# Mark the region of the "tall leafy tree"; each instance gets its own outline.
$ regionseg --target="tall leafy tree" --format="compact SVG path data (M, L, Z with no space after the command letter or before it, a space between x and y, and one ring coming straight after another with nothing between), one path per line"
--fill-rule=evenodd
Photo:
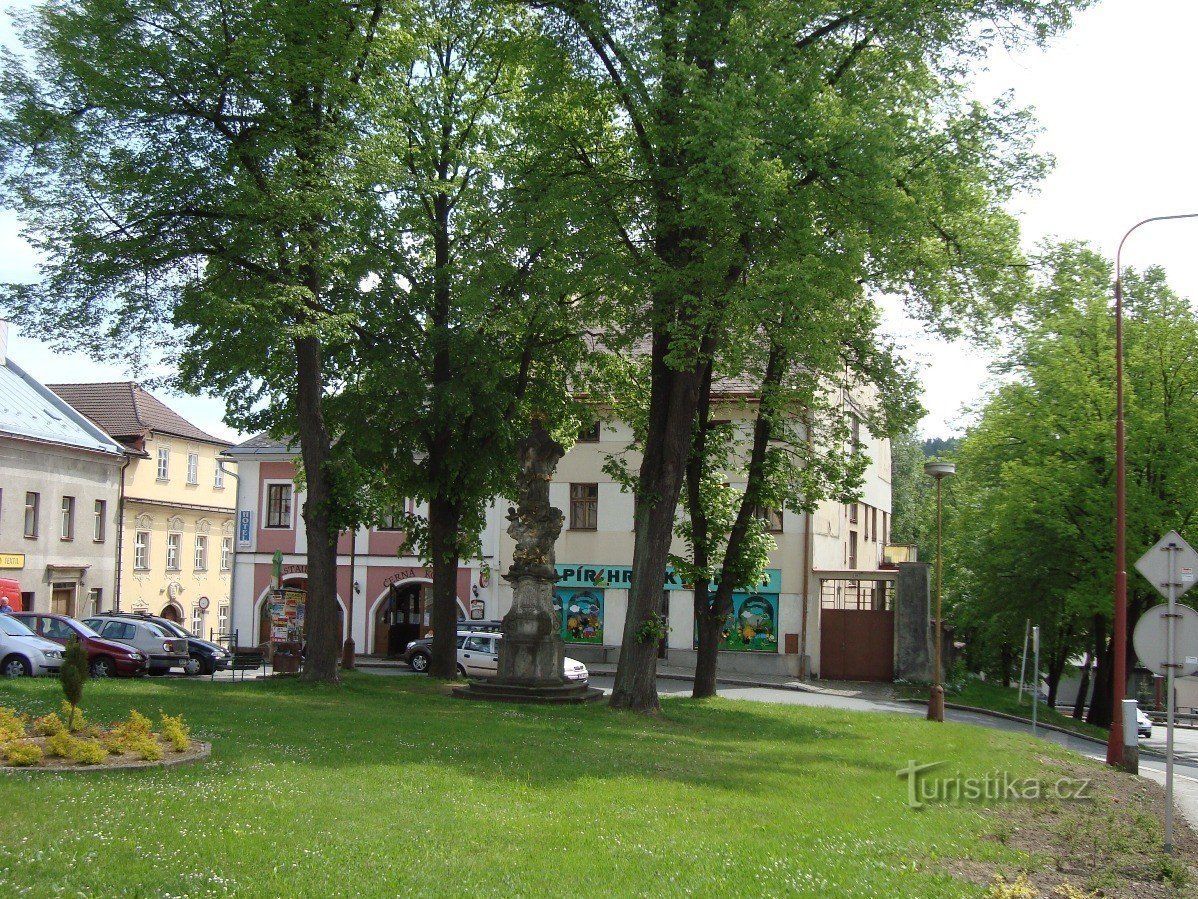
M795 0L723 0L612 4L572 0L550 0L564 38L617 98L628 149L630 216L613 222L627 247L629 293L640 298L629 307L628 330L647 337L649 372L629 607L612 706L649 711L657 709L654 646L636 639L661 613L661 580L708 372L745 321L753 320L761 281L808 283L802 269L840 266L863 284L905 292L917 312L931 316L974 310L976 301L1010 288L1014 226L997 209L1012 184L1034 176L1037 165L1018 138L1027 121L1003 106L989 112L966 105L960 92L965 64L996 36L982 26L1002 21L1005 40L1042 40L1067 24L1075 3L996 0L965 4L944 2L846 4ZM793 293L798 322L809 298L801 288Z
M44 261L40 283L5 289L6 309L55 341L128 363L131 346L179 364L183 386L225 397L233 425L298 436L302 456L309 569L309 643L305 678L335 681L339 637L334 579L338 514L337 453L325 410L326 393L335 386L329 348L346 345L357 313L358 289L344 263L342 216L360 197L349 147L360 128L361 79L369 67L377 31L393 8L344 0L78 0L41 5L23 24L24 56L7 55L2 83L4 183Z
M1086 654L1099 658L1099 668L1089 720L1109 724L1110 670L1109 624L1112 613L1114 449L1114 357L1110 262L1083 245L1048 246L1039 261L1044 272L1012 337L1011 353L1000 365L1007 381L992 394L961 446L945 518L945 577L955 620L968 631L975 665L1003 674L1022 638L1025 620L1041 625L1046 645L1045 664L1051 699L1068 659ZM1198 407L1198 320L1188 303L1169 289L1160 270L1127 274L1125 383L1127 396L1128 554L1134 560L1169 529L1190 532L1198 515ZM1154 589L1135 574L1129 579L1129 624L1159 599Z

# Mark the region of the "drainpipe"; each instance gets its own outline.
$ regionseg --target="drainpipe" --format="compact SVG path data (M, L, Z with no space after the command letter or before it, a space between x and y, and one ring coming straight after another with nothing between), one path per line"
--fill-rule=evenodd
M120 601L122 584L123 547L125 527L125 493L126 471L130 463L130 457L126 450L121 467L118 497L118 516L116 550L116 565L113 601L113 611L120 611L121 605ZM97 613L102 610L96 608Z
M223 475L232 477L236 480L235 493L234 528L230 566L229 623L232 632L232 625L235 620L235 599L236 563L238 551L238 518L240 510L241 479L239 474L225 468L225 460L218 455L216 460L218 467Z

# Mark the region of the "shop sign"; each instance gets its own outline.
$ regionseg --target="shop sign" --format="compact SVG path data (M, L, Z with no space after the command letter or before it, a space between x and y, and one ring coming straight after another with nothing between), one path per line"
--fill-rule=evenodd
M557 587L630 589L633 569L629 566L609 566L589 564L557 564L556 569L558 577ZM781 579L779 569L766 569L759 585L754 585L750 592L769 594L780 594ZM663 587L667 590L690 589L689 585L685 585L671 566L666 568Z
M249 510L241 510L238 516L238 549L250 549L252 540L253 512Z
M25 553L0 553L0 569L23 569L25 565Z

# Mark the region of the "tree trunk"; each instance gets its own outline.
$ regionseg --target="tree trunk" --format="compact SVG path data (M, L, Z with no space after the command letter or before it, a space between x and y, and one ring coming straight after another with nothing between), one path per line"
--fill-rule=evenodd
M1087 696L1089 690L1091 675L1090 671L1092 662L1092 655L1087 651L1084 658L1083 668L1081 674L1078 693L1073 706L1072 717L1079 722L1083 719Z
M1047 674L1048 690L1047 705L1051 708L1056 708L1059 685L1069 656L1068 644L1062 634L1059 638L1059 648L1050 655L1049 666Z
M332 476L331 465L331 441L322 412L323 388L321 348L319 338L311 335L295 339L297 382L297 423L306 483L306 492L303 510L307 542L308 586L306 605L307 643L302 679L309 681L335 683L339 680L337 666L341 643L336 594L336 550L337 532L331 524Z
M694 551L693 563L696 569L705 570L710 562L708 550L709 522L701 496L702 481L707 467L706 452L709 423L712 364L709 359L704 367L694 430L694 440L686 471L687 494ZM719 636L719 624L715 621L710 608L710 580L706 577L696 577L693 584L693 607L698 639L692 694L693 698L706 698L716 694L717 653Z
M1101 727L1110 727L1112 711L1111 706L1112 679L1111 675L1112 649L1107 643L1106 634L1106 619L1101 616L1095 616L1095 644L1098 649L1096 656L1097 665L1094 676L1094 688L1089 712L1086 718L1088 723Z
M665 364L671 341L665 329L654 334L650 405L644 457L640 469L632 577L620 657L610 704L613 708L649 712L661 710L656 688L657 641L641 641L637 633L661 611L665 571L673 535L674 519L691 444L702 378L702 364L680 372ZM709 346L703 356L711 355Z
M457 630L457 600L456 591L459 556L458 534L460 511L455 503L447 497L437 495L430 501L429 518L429 553L433 568L432 613L433 640L431 651L430 675L439 678L452 678L457 676L456 634Z
M1002 685L1005 688L1010 688L1012 679L1013 657L1012 648L1010 642L1004 641L1000 647L1000 665Z

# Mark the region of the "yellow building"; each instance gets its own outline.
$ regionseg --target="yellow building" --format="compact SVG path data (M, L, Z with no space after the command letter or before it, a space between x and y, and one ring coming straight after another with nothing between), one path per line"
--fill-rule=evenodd
M148 612L175 620L202 637L227 631L232 579L235 495L234 465L226 462L228 474L218 464L217 455L230 445L191 424L134 382L50 385L50 389L126 447L127 462L122 479L116 608Z

